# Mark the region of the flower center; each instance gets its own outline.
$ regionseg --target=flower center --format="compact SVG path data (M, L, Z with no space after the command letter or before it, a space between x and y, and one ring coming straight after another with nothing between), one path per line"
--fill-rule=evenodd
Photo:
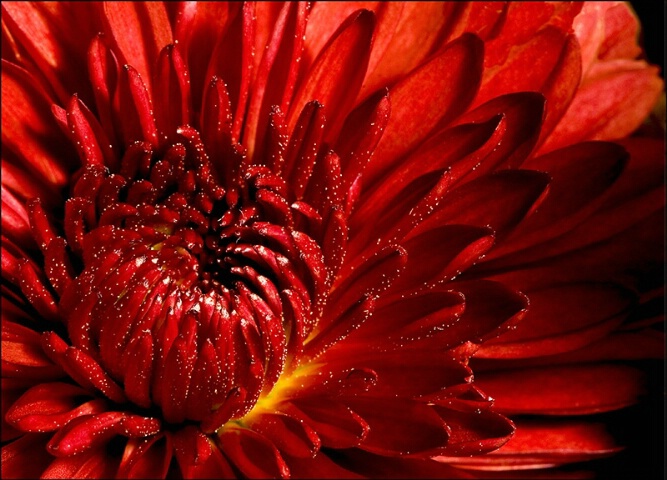
M294 217L293 211L312 213L308 206L297 200L280 176L263 166L244 166L244 156L238 149L231 153L240 166L237 178L224 178L209 158L196 130L186 126L177 130L181 140L156 151L144 141L128 147L118 173L110 173L101 166L87 165L75 176L71 197L66 204L64 227L67 244L79 263L79 269L62 289L58 313L64 319L72 346L98 363L121 388L126 399L143 408L158 406L167 422L198 421L205 432L214 431L230 419L244 415L273 386L287 366L295 369L305 341L321 309L326 270L319 245L298 227L308 220Z

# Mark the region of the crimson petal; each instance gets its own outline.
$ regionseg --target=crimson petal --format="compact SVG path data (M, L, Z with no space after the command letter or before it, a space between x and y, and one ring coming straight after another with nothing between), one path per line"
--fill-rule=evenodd
M219 436L219 441L225 453L238 469L245 475L249 477L270 478L289 478L289 467L273 443L264 436L252 430L236 427L229 427L223 429Z
M347 404L369 424L369 430L368 435L360 445L361 449L375 453L387 455L406 454L414 454L439 448L447 444L449 432L439 415L428 405L408 399L398 398L384 398L380 401L376 398L353 397L344 399Z
M390 90L393 108L390 122L387 127L364 176L370 186L377 180L391 167L395 166L400 157L422 141L436 126L445 124L465 109L475 93L481 75L482 43L478 38L472 35L464 35L459 39L451 43L426 64L418 68ZM438 86L442 81L450 87L444 92L438 88L430 88L437 78ZM415 96L414 91L422 91L423 95Z
M493 373L489 372L477 376L476 383L486 392L497 399L495 405L497 411L512 414L580 415L615 410L635 403L643 388L641 371L622 365L600 364L596 365L542 367Z

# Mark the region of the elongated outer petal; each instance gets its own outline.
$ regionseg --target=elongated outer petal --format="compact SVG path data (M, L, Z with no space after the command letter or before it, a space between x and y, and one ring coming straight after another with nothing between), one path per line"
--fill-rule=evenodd
M413 454L437 448L447 443L448 431L444 423L432 408L422 403L405 399L398 399L382 398L382 409L377 408L379 401L375 398L353 397L344 401L369 424L370 428L368 435L361 444L360 448L371 452L383 454Z
M321 442L316 432L308 423L301 419L296 419L289 415L285 415L269 413L261 413L256 416L251 416L249 424L254 430L264 435L272 441L278 448L282 452L288 455L301 458L311 458L318 453Z
M76 158L76 154L71 148L53 119L50 108L51 102L27 71L3 60L2 65L2 96L4 104L2 118L2 138L3 148L8 148L20 157L22 164L30 166L34 173L53 186L62 186L67 182L67 171L71 166L70 161Z
M62 375L61 369L51 362L40 347L40 337L36 332L10 320L3 315L2 324L2 378L34 378L44 380L57 378Z
M431 335L436 332L445 329L450 325L458 321L465 309L465 300L462 294L440 287L430 287L407 293L403 290L399 290L400 294L384 295L378 300L379 305L372 315L354 332L350 336L347 342L351 342L349 349L356 351L351 345L362 345L369 342L380 343L382 349L398 348L411 341ZM333 347L324 357L327 361L336 363L342 359L344 364L346 359L356 359L357 355L349 353L346 348L337 348Z
M313 397L315 398L293 399L285 408L288 414L303 421L315 430L322 442L322 446L336 448L349 448L358 446L367 436L370 428L367 422L350 408L337 400L325 397Z
M2 6L3 28L6 22L12 35L28 53L28 57L35 63L63 105L73 92L88 100L92 99L92 90L84 75L72 75L71 72L79 72L84 62L86 49L97 28L95 5L90 3L78 5L78 8L68 8L68 5L55 2L36 2L32 3L7 3Z
M546 97L548 106L545 121L545 133L552 129L572 100L581 78L581 69L578 44L573 36L555 27L547 27L523 44L512 48L511 54L502 65L486 69L478 95L474 103L478 105L501 94L527 91L540 92ZM531 75L521 74L530 68Z
M106 408L105 401L83 401L90 395L79 387L62 383L45 383L36 385L26 392L9 410L6 418L9 422L25 431L39 432L56 430L78 416L100 413Z
M136 69L131 64L126 64L121 70L117 95L119 104L123 138L126 148L135 142L143 140L151 145L156 146L158 142L158 133L155 120L152 103L147 84Z
M541 151L548 151L556 147L568 145L587 140L613 140L623 138L635 130L653 109L663 89L664 82L658 77L658 67L649 66L646 62L629 60L616 60L608 62L599 63L592 67L569 108Z
M501 338L486 343L476 355L477 358L526 358L557 354L582 347L608 334L619 325L625 315L636 305L635 296L632 292L613 284L573 283L544 289L527 291L531 303L528 313L516 330L509 332Z
M371 11L362 10L355 13L344 22L319 55L295 92L287 119L288 128L292 130L303 107L312 100L317 100L322 104L328 121L327 130L334 136L340 129L342 122L352 106L365 75L375 23L375 18ZM344 82L339 81L344 78Z
M159 2L138 2L134 3L116 2L105 2L102 8L105 29L122 55L121 63L130 64L135 68L145 83L149 92L152 90L150 82L154 59L158 58L160 51L169 44L173 43L172 30L164 4Z
M495 409L501 413L512 414L581 415L615 410L635 403L643 391L642 372L628 366L608 364L583 365L530 368L503 372L478 374L476 378L476 384L495 399Z
M261 141L267 133L268 126L266 120L276 105L283 112L287 111L289 102L292 97L297 79L302 55L304 36L310 6L304 3L286 4L282 5L262 2L256 6L260 9L270 10L272 5L280 6L280 10L276 15L275 22L270 23L271 31L266 33L266 38L258 33L270 29L269 26L258 25L258 32L255 46L259 63L256 68L246 119L243 143L248 149L250 155L256 154L256 158L262 158L263 147ZM258 16L260 22L262 18L270 17L270 15Z
M428 62L418 68L396 85L390 89L392 108L391 119L364 175L365 180L369 185L378 180L382 174L395 165L400 157L421 142L432 129L451 120L464 111L475 94L481 74L483 47L482 42L474 35L465 35L451 43ZM443 91L439 88L440 84L449 86Z
M191 114L190 82L188 70L179 50L175 45L168 45L160 53L156 66L153 80L155 116L161 142L175 135L178 127L192 123Z
M497 239L501 239L515 227L520 221L543 201L549 180L545 173L525 170L505 170L493 174L481 177L449 192L434 213L415 229L415 233L426 231L441 223L461 224L492 228Z
M497 451L485 456L475 458L453 457L435 457L440 461L475 470L506 471L500 475L507 476L508 470L551 467L565 463L580 461L607 456L620 450L602 424L576 421L526 420L517 422L517 429L513 438ZM528 478L534 478L534 470Z
M433 453L445 455L464 456L473 456L488 453L499 448L510 440L516 430L512 421L503 416L489 409L477 409L470 411L465 411L434 406L438 413L447 426L449 433L449 440L447 444Z
M514 252L521 251L525 254L525 249L530 248L566 232L583 221L600 205L603 195L621 175L629 156L628 152L616 144L597 142L588 142L530 159L524 165L528 168L549 173L551 180L547 197L538 210L519 226L505 242L492 252L486 261Z
M589 68L599 61L619 59L635 59L641 55L641 49L637 42L640 28L639 21L626 2L592 2L583 5L580 13L575 19L572 26L582 48L582 59L583 75L587 76Z

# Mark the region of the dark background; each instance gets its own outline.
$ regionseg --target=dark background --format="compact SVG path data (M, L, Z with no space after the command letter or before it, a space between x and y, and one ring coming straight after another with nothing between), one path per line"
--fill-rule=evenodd
M643 38L643 44L649 61L661 67L661 73L664 79L665 51L665 2L656 0L632 1L631 4L642 22Z

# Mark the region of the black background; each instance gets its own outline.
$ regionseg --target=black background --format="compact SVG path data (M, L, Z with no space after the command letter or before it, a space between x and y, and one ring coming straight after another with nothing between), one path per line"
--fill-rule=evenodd
M631 2L634 9L642 22L643 38L643 43L649 62L661 66L661 73L664 79L665 49L665 2L656 0L644 0Z

